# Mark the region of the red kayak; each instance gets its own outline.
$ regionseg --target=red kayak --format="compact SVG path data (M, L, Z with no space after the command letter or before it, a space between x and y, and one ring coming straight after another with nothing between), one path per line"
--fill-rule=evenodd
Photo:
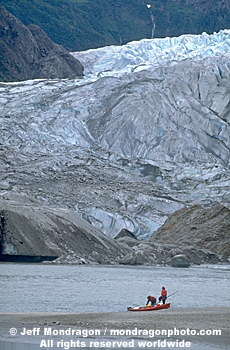
M135 307L128 307L127 310L130 311L152 311L157 310L166 309L170 308L170 303L165 303L167 304L156 304L155 306L151 306Z

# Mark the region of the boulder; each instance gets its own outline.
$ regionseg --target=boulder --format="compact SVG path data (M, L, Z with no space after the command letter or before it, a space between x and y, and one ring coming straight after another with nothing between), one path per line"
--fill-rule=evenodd
M170 261L172 267L182 268L186 268L190 266L190 264L186 256L182 254L180 254L175 256L171 259L171 263Z

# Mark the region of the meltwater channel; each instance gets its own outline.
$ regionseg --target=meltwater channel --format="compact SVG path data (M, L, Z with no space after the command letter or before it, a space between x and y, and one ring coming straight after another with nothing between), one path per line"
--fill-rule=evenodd
M145 304L147 295L159 296L163 285L165 286L169 294L179 291L169 298L172 308L209 307L217 303L221 306L230 306L230 266L223 265L211 266L204 266L185 268L159 267L141 266L137 267L115 266L93 266L26 264L0 263L0 312L119 312L126 311L127 306L140 306Z

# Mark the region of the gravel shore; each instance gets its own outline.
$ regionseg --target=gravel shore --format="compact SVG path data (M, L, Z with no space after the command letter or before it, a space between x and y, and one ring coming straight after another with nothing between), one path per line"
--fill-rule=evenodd
M82 334L78 333L78 338L96 341L107 340L105 341L117 340L129 342L133 339L135 340L146 339L151 342L168 338L179 341L183 340L191 342L190 348L192 349L192 344L210 344L212 349L227 349L230 343L230 307L224 307L214 308L180 309L171 309L152 312L136 312L90 313L0 313L0 339L5 341L16 342L20 342L24 341L34 343L39 343L44 336L44 329L52 330L57 333L61 330L76 331L94 332L96 330L100 330L100 337L90 334L84 337ZM210 332L214 330L220 330L222 335L197 335L202 330ZM176 334L165 335L159 334L159 330L170 330L176 332ZM17 334L11 336L9 332L11 328L17 328ZM117 334L111 334L111 329L116 330ZM21 335L21 333L29 331L29 334ZM69 338L69 334L65 334L65 339ZM198 349L201 345L194 347L194 349ZM95 347L100 348L96 343ZM153 331L156 332L153 336Z

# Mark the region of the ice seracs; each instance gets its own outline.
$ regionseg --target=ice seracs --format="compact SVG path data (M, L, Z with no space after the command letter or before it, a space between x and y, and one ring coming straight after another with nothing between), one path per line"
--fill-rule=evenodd
M230 160L230 133L229 92L230 70L229 60L230 30L225 30L209 35L184 35L177 38L147 39L121 46L114 46L74 53L85 68L85 78L70 80L42 80L0 84L0 163L1 181L9 183L11 187L34 196L48 204L75 209L86 219L105 233L115 237L122 228L127 228L141 237L150 235L167 217L178 209L198 203L207 205L216 201L230 208L230 178L229 174Z
M84 74L92 76L119 76L137 69L146 69L150 67L156 68L167 64L180 61L184 59L191 58L201 60L207 57L225 54L230 52L230 30L227 29L210 35L203 33L200 35L182 35L178 37L154 39L143 39L139 41L134 41L122 46L107 46L102 48L89 50L82 52L73 52L73 56L80 60L84 67Z

